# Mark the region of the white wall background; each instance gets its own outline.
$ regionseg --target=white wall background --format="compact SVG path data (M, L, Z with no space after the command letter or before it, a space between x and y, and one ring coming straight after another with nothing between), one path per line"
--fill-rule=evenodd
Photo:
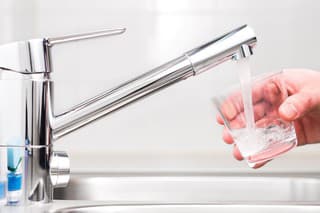
M117 27L127 27L127 32L122 36L67 44L55 47L53 51L56 107L59 113L71 106L95 94L151 69L179 55L185 51L243 24L248 24L254 28L258 37L258 46L252 61L252 66L255 73L265 72L286 67L305 67L320 70L320 63L318 50L320 45L320 1L312 0L271 0L265 1L243 0L95 0L88 1L70 0L43 1L0 0L0 43L28 39L33 37L54 36ZM224 145L221 139L221 128L215 122L215 116L210 101L216 90L222 89L225 80L236 73L236 66L231 63L217 67L214 72L208 72L167 89L74 133L56 143L56 149L65 150L71 155L72 169L135 170L239 170L252 171L243 163L236 162L231 156L231 146ZM260 171L272 170L319 171L320 167L313 166L320 162L320 146L315 145L296 149L276 160Z

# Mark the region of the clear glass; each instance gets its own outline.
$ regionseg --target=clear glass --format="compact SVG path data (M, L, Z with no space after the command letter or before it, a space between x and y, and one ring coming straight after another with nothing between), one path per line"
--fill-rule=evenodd
M213 100L215 106L223 120L226 127L243 156L251 167L255 165L272 159L288 151L297 145L297 141L294 126L292 122L288 122L281 119L278 112L279 107L288 96L284 81L281 78L282 72L278 72L276 73L271 73L256 77L251 82L252 96L251 94L254 123L254 128L247 128L248 124L244 111L243 96L239 85L234 85L227 88L215 97Z

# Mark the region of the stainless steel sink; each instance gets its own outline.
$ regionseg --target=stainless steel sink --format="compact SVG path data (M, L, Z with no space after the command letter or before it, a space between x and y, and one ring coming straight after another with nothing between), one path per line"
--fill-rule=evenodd
M89 206L61 209L54 212L57 213L81 213L86 212L99 213L103 212L104 213L211 213L215 212L224 213L257 213L255 212L264 213L276 212L279 213L303 213L307 212L311 213L315 213L320 211L320 207L311 205L223 205L201 204L172 204L170 205L119 205L115 206L109 205L103 205Z
M267 202L273 204L279 202L293 203L306 202L320 202L320 174L312 173L305 174L291 173L276 174L264 173L243 174L231 173L208 173L204 174L196 173L98 173L75 173L71 175L71 180L67 188L60 189L56 189L54 195L55 199L62 200L80 200L103 201L131 202L160 203L206 203L211 202L220 204L229 203L245 203L256 204L260 202ZM159 212L164 212L167 206L159 206ZM190 212L184 210L186 207L177 207L183 212ZM148 207L144 207L143 209L139 210L148 212ZM213 209L218 207L204 207L206 208ZM96 207L99 209L104 207Z

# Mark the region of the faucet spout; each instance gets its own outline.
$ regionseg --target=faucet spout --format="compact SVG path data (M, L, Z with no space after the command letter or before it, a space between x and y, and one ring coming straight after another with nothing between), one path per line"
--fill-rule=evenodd
M247 57L246 51L244 51L244 47L248 52L252 53L252 49L255 45L257 40L254 31L249 27L245 25L228 33L205 44L191 50L181 56L162 65L152 70L114 88L106 91L72 108L66 112L54 117L52 123L52 138L56 140L102 117L123 107L135 101L187 78L198 74L210 69L215 66L225 61L232 59L237 59L241 57Z

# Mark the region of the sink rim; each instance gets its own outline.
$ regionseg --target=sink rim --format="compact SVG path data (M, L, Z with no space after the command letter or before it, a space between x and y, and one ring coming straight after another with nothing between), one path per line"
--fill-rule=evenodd
M157 208L170 207L174 208L193 207L193 208L200 207L211 207L215 208L219 207L230 208L257 208L255 207L264 208L277 208L275 207L284 208L298 208L302 207L307 208L315 208L320 210L320 201L318 202L259 202L255 203L245 202L222 202L214 203L216 202L186 203L181 202L167 203L163 203L159 202L159 203L154 202L150 203L146 202L122 203L113 203L87 204L74 206L70 205L70 206L57 209L50 212L55 213L66 213L75 211L92 210L95 208L106 208L110 207L111 209L114 208L134 207L139 208L152 208L150 207Z
M123 202L127 203L136 202L149 203L147 202L166 203L185 203L210 202L218 204L225 203L247 203L251 204L256 203L267 203L269 204L289 202L289 204L307 202L320 202L320 173L291 173L285 172L279 173L263 173L259 172L255 173L221 172L120 172L78 172L72 174L69 187L62 189L56 189L54 192L54 199L58 201L76 200L91 201L98 201L102 202L109 201Z
M115 177L135 177L133 176L142 177L162 176L177 177L191 176L193 177L200 176L198 177L211 176L209 177L216 176L218 177L223 176L248 177L248 176L253 177L294 177L311 178L315 178L320 179L320 172L282 172L276 171L272 172L255 170L254 169L250 171L190 171L153 171L149 170L145 171L103 171L105 170L97 171L71 171L70 175L85 176L90 176Z

